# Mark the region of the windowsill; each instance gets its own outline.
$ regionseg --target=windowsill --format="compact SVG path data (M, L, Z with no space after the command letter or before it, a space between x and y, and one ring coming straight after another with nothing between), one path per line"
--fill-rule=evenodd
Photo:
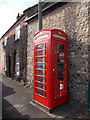
M2 47L4 47L4 48L8 45Z
M13 41L17 41L21 38L19 38Z
M19 76L21 74L15 74L15 76Z

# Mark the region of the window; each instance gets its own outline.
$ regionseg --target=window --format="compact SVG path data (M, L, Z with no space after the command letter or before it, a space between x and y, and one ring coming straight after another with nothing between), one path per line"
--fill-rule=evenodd
M15 69L16 75L19 75L20 73L20 67L19 58L19 54L17 52L16 57L16 64Z
M37 69L45 69L45 64L37 64Z
M44 63L45 61L45 57L38 57L37 60L38 64L39 62Z
M7 44L7 37L5 37L4 40L4 46L8 45Z
M37 45L37 50L41 49L45 49L45 44L41 44Z
M20 37L20 25L16 27L15 39L16 40L18 40Z
M6 71L6 56L4 54L4 71Z
M40 76L37 76L37 81L45 83L45 78Z

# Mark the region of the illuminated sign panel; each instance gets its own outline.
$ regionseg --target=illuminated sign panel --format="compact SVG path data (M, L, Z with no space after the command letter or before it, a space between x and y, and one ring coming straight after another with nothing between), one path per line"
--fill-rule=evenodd
M65 40L66 40L66 38L62 36L55 34L53 34L53 37L59 38Z
M36 37L36 40L39 40L45 38L49 36L49 34L46 34Z

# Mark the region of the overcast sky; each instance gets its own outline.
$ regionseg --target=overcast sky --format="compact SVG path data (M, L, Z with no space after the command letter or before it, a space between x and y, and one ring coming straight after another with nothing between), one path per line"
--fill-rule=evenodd
M0 0L0 37L7 31L16 20L16 17L18 13L22 13L25 9L33 5L38 3L38 0Z

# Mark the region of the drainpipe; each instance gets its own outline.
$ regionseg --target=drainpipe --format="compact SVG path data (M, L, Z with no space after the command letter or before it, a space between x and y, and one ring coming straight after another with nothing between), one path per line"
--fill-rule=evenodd
M39 0L38 3L38 20L39 30L43 29L42 28L42 4L41 0Z

